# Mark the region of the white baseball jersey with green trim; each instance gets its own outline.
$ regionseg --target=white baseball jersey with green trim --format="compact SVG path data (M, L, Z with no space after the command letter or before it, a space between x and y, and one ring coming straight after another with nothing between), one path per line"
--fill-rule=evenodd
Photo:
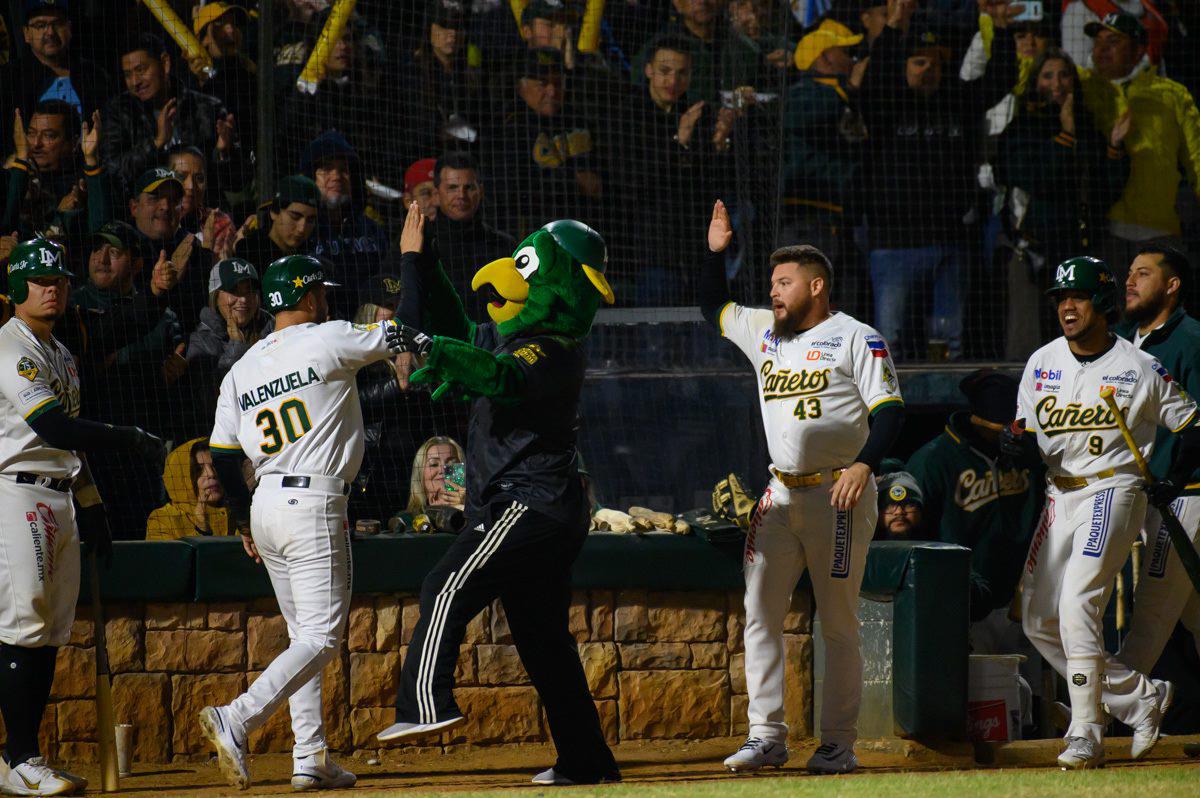
M384 334L391 321L364 325L332 320L322 324L301 324L276 332L255 344L231 369L222 382L210 444L213 449L242 450L250 458L258 478L270 473L337 477L348 483L357 475L364 453L363 421L354 375L360 367L390 357Z
M1123 338L1116 338L1113 348L1096 360L1081 364L1071 352L1067 340L1061 336L1033 353L1020 380L1016 418L1025 420L1026 429L1036 434L1039 449L1051 476L1092 476L1111 469L1120 484L1135 484L1141 479L1135 460L1123 440L1115 418L1099 394L1103 387L1114 388L1116 401L1143 456L1149 459L1158 425L1176 432L1192 423L1198 406L1174 381L1159 361Z
M870 414L880 406L903 403L894 365L883 338L872 328L843 313L835 312L817 326L785 340L774 334L774 313L769 309L749 308L730 302L720 311L721 334L736 344L756 368L763 422L773 467L784 472L805 473L850 466L868 437Z
M51 447L34 432L28 421L54 407L60 407L71 417L78 417L80 405L80 388L78 375L72 354L54 338L44 344L22 320L14 317L0 328L0 423L3 433L0 437L0 474L12 476L21 471L56 478L73 478L80 471L81 463L75 452Z

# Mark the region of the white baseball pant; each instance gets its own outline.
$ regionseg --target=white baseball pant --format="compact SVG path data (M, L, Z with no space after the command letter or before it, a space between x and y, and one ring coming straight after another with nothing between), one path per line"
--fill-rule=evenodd
M295 737L293 756L301 758L326 748L321 699L321 670L340 650L350 606L352 563L349 534L346 520L347 498L341 491L341 480L311 476L311 488L282 488L279 475L267 475L260 483L252 499L251 522L255 544L266 568L288 630L290 644L228 708L234 720L241 723L248 733L261 726L287 698Z
M1105 671L1115 666L1117 661L1103 649L1103 616L1116 574L1127 559L1146 507L1145 493L1137 487L1108 478L1078 490L1048 494L1043 514L1029 550L1022 599L1024 632L1046 660L1067 680L1073 715L1066 737L1079 736L1100 743L1104 732L1100 705ZM1129 705L1140 711L1152 703L1156 692L1146 677L1138 672L1123 688L1129 695ZM1113 715L1127 724L1135 718Z
M1130 716L1135 722L1143 718L1146 708L1132 701L1128 682L1153 669L1177 623L1181 621L1194 636L1197 650L1200 654L1200 598L1183 567L1158 510L1150 506L1145 513L1146 548L1141 565L1138 585L1134 595L1134 609L1129 632L1124 639L1113 666L1108 669L1108 687L1103 698L1115 717ZM1178 497L1171 505L1193 544L1200 538L1200 496Z
M877 493L872 479L852 511L836 511L830 504L830 483L799 489L789 489L773 478L755 509L747 537L744 562L746 626L744 636L750 736L785 744L788 733L784 709L785 657L783 627L795 586L806 567L809 571L825 641L825 678L820 727L821 742L854 745L862 688L862 662L857 604L869 546L877 518Z

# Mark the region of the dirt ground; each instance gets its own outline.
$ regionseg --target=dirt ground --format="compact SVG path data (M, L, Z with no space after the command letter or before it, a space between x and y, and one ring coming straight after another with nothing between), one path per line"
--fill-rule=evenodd
M384 752L381 763L372 764L365 758L338 759L359 776L358 788L349 794L381 795L522 788L535 789L528 779L554 762L551 746L522 745L509 747L461 748L445 753L412 753ZM726 778L754 778L725 773L719 762L741 744L742 738L702 741L651 741L621 744L615 751L626 783L660 784ZM136 765L132 775L123 779L120 794L135 796L184 796L188 798L245 795L224 784L214 762L196 764ZM857 749L863 773L977 768L970 744L950 744L936 751L908 741L860 741ZM252 784L249 795L290 794L291 759L288 755L255 756L251 763ZM1050 766L1059 750L1058 740L1014 743L992 752L991 760L1011 766ZM1183 745L1200 743L1200 737L1164 738L1147 762L1193 762L1183 754ZM803 764L816 746L816 741L792 746L791 762L781 770L768 769L764 775L804 777ZM1121 765L1127 754L1129 740L1111 739L1107 749L1111 765ZM98 792L99 777L95 767L80 769L92 782L88 794ZM319 795L347 795L347 791L328 791Z

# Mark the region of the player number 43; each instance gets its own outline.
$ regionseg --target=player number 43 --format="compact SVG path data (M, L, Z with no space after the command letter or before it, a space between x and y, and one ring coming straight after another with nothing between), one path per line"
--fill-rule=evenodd
M255 420L257 426L262 429L264 440L260 447L264 454L275 454L283 448L285 436L288 443L293 443L312 429L312 425L304 402L299 399L292 399L282 403L277 412L269 408L260 411Z
M794 410L794 416L802 420L813 419L819 418L822 413L821 403L819 398L813 397L799 399Z

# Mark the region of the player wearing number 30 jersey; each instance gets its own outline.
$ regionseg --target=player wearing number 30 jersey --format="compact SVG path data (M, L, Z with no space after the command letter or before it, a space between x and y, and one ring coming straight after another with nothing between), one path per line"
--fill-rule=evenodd
M1197 455L1196 406L1156 359L1108 331L1118 307L1115 280L1103 261L1081 256L1061 263L1050 291L1064 335L1034 353L1020 378L1016 428L1002 433L1001 448L1014 455L1035 444L1048 469L1047 501L1029 550L1022 594L1022 619L1026 636L1068 683L1072 715L1060 764L1066 770L1104 765L1101 702L1104 693L1114 717L1134 729L1133 756L1138 759L1155 743L1170 688L1121 666L1104 649L1102 619L1116 574L1127 559L1145 513L1147 497L1138 467L1119 430L1115 416L1100 396L1102 389L1112 389L1138 448L1149 459L1158 426L1182 433L1179 463L1189 474ZM1147 489L1154 499L1173 486L1169 478ZM1021 423L1035 435L1017 434ZM1120 668L1121 680L1108 679Z
M857 768L853 751L862 686L862 663L857 612L858 596L878 510L873 472L899 432L904 408L886 341L871 328L842 313L829 311L832 264L813 246L784 247L771 255L773 309L748 308L729 301L722 255L731 235L726 208L718 201L709 230L709 254L701 284L701 311L751 360L757 374L760 404L771 460L772 477L752 516L745 549L745 666L748 692L749 737L744 746L723 762L729 770L742 771L786 763L788 727L784 717L784 621L799 576L809 570L826 648L824 697L820 721L821 744L806 765L811 773L846 773Z
M321 707L321 671L340 648L349 609L352 565L347 523L347 494L364 456L364 428L355 381L356 370L400 352L399 327L392 321L357 326L343 321L327 321L326 281L320 261L309 256L289 256L271 263L262 280L264 303L276 316L276 331L256 344L233 366L222 383L210 445L232 518L242 534L248 554L265 563L291 638L289 647L231 704L201 711L201 726L217 750L222 772L231 783L244 789L249 783L245 745L248 734L260 727L285 700L289 702L295 738L293 788L312 789L353 786L356 778L328 759ZM251 459L258 482L252 505L239 471L243 452Z

